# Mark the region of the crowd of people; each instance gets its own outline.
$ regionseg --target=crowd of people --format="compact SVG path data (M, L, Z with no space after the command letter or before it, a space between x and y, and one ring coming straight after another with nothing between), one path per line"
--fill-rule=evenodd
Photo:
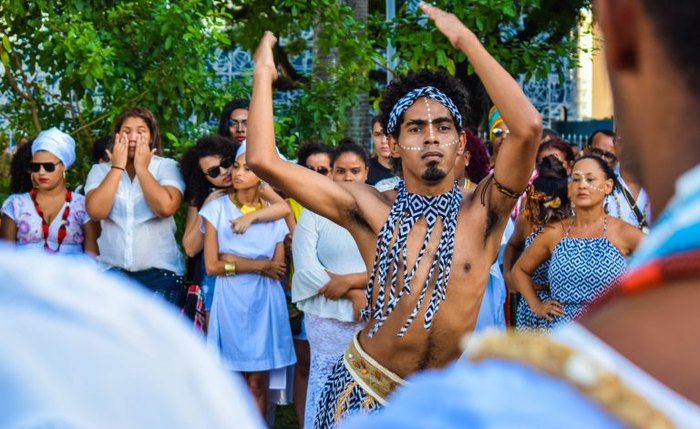
M242 374L262 415L268 415L268 402L285 403L294 398L300 427L314 427L322 392L339 359L365 324L360 314L368 305L368 269L352 234L344 227L289 197L283 199L284 184L277 191L254 174L246 160L248 100L234 100L223 109L218 134L202 136L176 161L162 157L158 122L149 110L139 107L126 110L116 120L113 137L95 142L95 163L80 194L66 185L64 172L75 160L75 143L69 135L54 128L42 132L14 155L12 180L14 193L3 203L2 238L16 244L19 249L93 258L102 269L127 276L173 305L181 304L185 283L199 284L205 311L204 333L227 370ZM504 231L493 236L498 248L481 301L473 305L472 329L505 328L508 321L520 329L548 329L575 319L625 271L626 259L635 248L650 217L644 189L628 190L620 175L613 131L597 130L579 157L550 129L537 148L534 169L528 169L529 185L505 217ZM372 185L389 196L403 191L405 171L389 145L385 113L371 120L372 158L363 147L346 138L335 147L323 142L308 142L297 149L297 164L315 173L308 181ZM459 198L482 198L504 148L507 155L511 131L495 105L489 113L489 142L480 140L474 131L464 127L464 150L455 157L453 182ZM178 244L174 217L184 196L186 207L184 232ZM287 305L289 300L304 315L293 335ZM646 208L643 219L636 220L631 200ZM430 77L458 87L455 80L439 73ZM447 239L457 231L443 224L440 236ZM287 369L297 363L294 383ZM395 267L389 280L393 284L400 273ZM428 123L428 133L445 132ZM429 207L425 206L414 215L420 218ZM296 381L293 395L287 392ZM426 91L424 100L434 100Z
M283 158L275 146L272 88L276 73L272 52L277 39L267 32L256 51L251 100L234 100L223 108L217 134L200 137L178 161L162 157L160 131L154 114L142 107L127 108L115 121L113 135L96 142L94 164L80 190L67 185L64 172L75 162L75 141L56 127L43 131L17 151L12 161L12 194L2 205L0 237L22 252L59 254L89 261L113 278L127 279L167 306L181 305L186 283L199 285L206 315L203 328L207 347L228 372L241 375L260 416L271 422L272 405L294 401L299 428L332 428L359 411L364 417L349 421L350 427L419 426L418 410L450 428L449 417L477 410L493 421L508 421L490 410L505 401L486 389L490 404L473 398L461 405L445 399L449 392L471 392L490 380L541 380L536 376L503 364L486 364L491 374L453 365L449 375L418 377L423 397L436 395L420 404L421 391L405 379L425 369L442 368L464 355L462 335L512 326L526 335L469 342L466 359L491 362L488 357L522 360L556 378L574 377L565 365L537 362L537 356L570 356L569 350L539 334L551 331L574 350L586 345L610 353L592 334L624 349L627 344L606 331L612 323L606 315L585 318L594 305L605 305L618 290L632 291L679 271L687 277L688 263L636 276L628 274L629 260L651 261L655 251L677 238L666 216L660 218L667 238L644 240L652 224L651 204L655 197L640 185L646 173L621 165L621 140L613 130L595 130L579 153L552 130L542 130L540 116L512 77L490 56L473 33L450 14L423 3L422 9L454 46L469 59L494 104L487 117L488 141L481 141L465 121L468 103L464 84L443 70L412 72L391 82L368 131L374 155L348 138L333 146L325 142L308 142L297 148L296 163ZM594 400L624 424L643 423L645 418L612 409L599 394ZM591 410L567 390L562 409ZM179 241L174 217L185 199L185 226ZM593 428L610 423L599 411L586 411ZM625 395L641 409L648 403L627 391ZM681 195L691 194L695 182L678 185ZM542 382L543 397L560 388ZM647 422L666 424L654 410ZM526 381L506 396L518 395ZM684 390L671 376L670 387ZM547 353L526 353L529 346ZM583 318L590 333L576 323ZM657 367L640 365L652 373ZM576 373L585 378L587 367ZM454 390L455 380L465 384ZM427 402L436 406L426 413Z

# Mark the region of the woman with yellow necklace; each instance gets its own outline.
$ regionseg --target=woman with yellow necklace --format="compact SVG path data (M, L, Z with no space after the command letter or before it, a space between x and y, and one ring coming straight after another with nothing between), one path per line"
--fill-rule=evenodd
M284 219L252 223L244 233L233 232L229 221L260 209L264 206L260 196L260 179L247 167L244 144L238 148L232 170L233 186L229 192L211 201L202 208L200 215L205 221L204 257L207 274L217 276L213 302L209 322L208 343L219 351L226 369L243 375L263 416L266 409L267 388L270 371L285 371L286 367L296 362L284 291L279 279L279 268L284 266L284 247L283 242L288 230Z

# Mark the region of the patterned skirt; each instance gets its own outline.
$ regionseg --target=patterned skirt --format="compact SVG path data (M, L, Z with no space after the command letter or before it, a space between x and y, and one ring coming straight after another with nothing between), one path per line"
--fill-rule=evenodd
M314 429L322 429L333 428L343 419L349 415L359 412L372 413L377 411L386 403L385 399L392 391L405 382L397 375L385 368L362 350L356 335L348 346L346 352L335 365L320 395L314 425Z

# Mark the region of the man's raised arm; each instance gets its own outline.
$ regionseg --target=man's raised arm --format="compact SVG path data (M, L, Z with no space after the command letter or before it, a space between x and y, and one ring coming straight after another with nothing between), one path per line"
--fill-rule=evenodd
M275 36L270 32L266 32L257 49L254 56L253 88L249 111L246 155L249 166L261 178L294 198L305 207L346 227L350 219L349 213L356 205L354 198L347 190L325 177L311 170L281 159L276 150L273 119L273 102L272 85L277 76L276 68L273 57L273 48L276 42Z
M458 18L431 5L421 3L421 8L448 39L454 47L460 49L467 57L483 84L491 99L499 110L510 132L499 151L495 167L494 178L503 187L518 193L523 192L533 171L536 152L541 139L541 116L530 102L517 83L503 67L487 52L474 33L464 26ZM491 201L496 204L513 206L515 199L507 197L501 192L491 192Z

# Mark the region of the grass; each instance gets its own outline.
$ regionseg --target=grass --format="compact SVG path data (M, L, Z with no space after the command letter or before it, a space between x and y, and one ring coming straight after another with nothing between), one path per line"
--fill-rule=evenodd
M294 404L279 406L276 407L275 422L272 429L298 429L297 417L294 408Z

